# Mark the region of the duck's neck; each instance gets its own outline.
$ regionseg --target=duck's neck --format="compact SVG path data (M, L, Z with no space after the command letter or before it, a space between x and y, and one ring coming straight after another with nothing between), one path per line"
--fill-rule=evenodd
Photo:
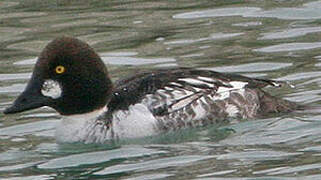
M100 142L104 141L108 139L108 132L107 134L108 128L104 126L106 124L97 122L97 118L102 114L107 111L106 105L105 107L96 110L92 112L82 114L74 115L64 116L61 121L56 128L56 132L55 135L58 142L82 142L89 143Z

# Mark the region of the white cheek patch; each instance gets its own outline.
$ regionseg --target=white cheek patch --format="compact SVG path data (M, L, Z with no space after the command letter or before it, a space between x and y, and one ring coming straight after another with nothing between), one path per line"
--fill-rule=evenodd
M56 99L60 97L62 93L62 89L60 85L57 81L51 80L45 80L45 82L44 82L42 87L41 92L44 96L50 97L54 99Z

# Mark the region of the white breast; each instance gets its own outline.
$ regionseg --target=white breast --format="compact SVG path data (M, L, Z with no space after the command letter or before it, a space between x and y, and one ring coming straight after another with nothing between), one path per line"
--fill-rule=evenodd
M117 138L134 138L154 135L157 134L157 121L145 104L141 103L140 103L133 105L129 106L128 111L118 111L113 114L113 122L112 124L113 130Z
M67 116L62 119L61 123L57 126L56 131L56 138L58 142L73 142L96 143L103 143L109 140L116 138L135 138L154 135L158 133L157 132L156 119L144 104L138 103L140 104L130 105L127 111L120 110L115 112L112 116L112 124L109 129L104 123L97 121L97 117L104 112L106 112L106 108L101 109L93 112L80 115Z

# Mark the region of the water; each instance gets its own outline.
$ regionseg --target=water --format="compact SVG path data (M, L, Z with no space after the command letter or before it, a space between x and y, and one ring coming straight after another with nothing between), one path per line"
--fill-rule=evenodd
M295 88L265 89L274 95L304 104L320 105L321 95L321 75L320 71L321 61L321 1L226 1L222 0L194 1L179 0L175 1L144 1L132 0L116 1L24 0L19 1L3 0L0 4L0 111L8 106L24 88L31 72L37 56L44 46L55 37L62 35L75 36L87 42L95 48L107 65L113 80L144 69L181 66L237 73L249 76L291 81ZM268 179L283 180L306 179L321 179L321 112L317 109L309 111L278 115L252 120L243 120L238 123L219 127L215 126L183 130L157 136L111 143L103 145L57 144L54 138L54 128L60 118L56 112L48 108L43 108L10 116L0 115L0 179L123 179L131 180L146 179Z

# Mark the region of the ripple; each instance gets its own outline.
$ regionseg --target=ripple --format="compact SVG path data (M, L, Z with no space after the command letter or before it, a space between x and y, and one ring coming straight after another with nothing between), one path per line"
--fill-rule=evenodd
M164 41L166 39L163 37L158 37L160 38L156 38L155 41Z
M18 5L20 3L16 2L10 2L2 1L1 4L1 8L5 8L4 9L9 7Z
M96 175L102 175L119 173L123 173L131 171L142 172L140 171L153 170L170 167L177 166L183 166L193 162L199 161L212 158L215 156L205 156L191 155L187 155L185 156L178 156L153 160L148 161L139 163L131 164L117 165L105 168L106 169L93 173Z
M144 175L135 177L133 178L128 178L124 180L154 180L163 179L174 175L172 174L157 173L153 173L153 174Z
M49 41L40 41L36 40L34 41L25 41L13 44L7 46L8 49L18 49L30 51L35 52L40 52L46 44L48 44Z
M254 17L261 17L274 18L290 20L296 20L294 19L302 20L321 19L321 1L316 2L306 3L302 7L296 8L277 8L270 10L265 11L260 8L254 7L246 7L224 8L220 8L200 11L196 11L184 13L177 14L172 17L175 19L193 19L198 18L221 17L231 16Z
M40 12L20 12L18 13L4 13L0 14L0 19L11 18L24 18L29 17L44 16L48 15L48 13Z
M312 147L307 147L299 150L297 151L310 152L321 152L321 146L310 146Z
M146 58L130 57L138 54L135 52L111 52L109 53L104 53L100 54L101 58L102 58L103 62L114 65L142 65L160 63L170 62L174 62L177 61L173 58ZM37 59L38 58L31 58L33 59L28 59L20 61L14 63L14 65L33 65L36 63ZM10 77L14 78L14 75L8 75L10 79ZM0 81L1 79L1 74L0 76ZM2 78L6 78L6 76L4 75L5 77Z
M285 76L282 77L277 79L278 80L286 80L290 81L299 80L308 79L317 77L321 77L321 72L303 72L301 73L296 73Z
M306 35L310 33L321 32L321 27L306 27L304 28L299 28L283 30L278 32L263 33L263 37L259 38L260 40L275 39L289 38L302 36Z
M185 58L198 57L204 56L204 53L196 53L192 54L189 54L181 56L179 57Z
M249 27L252 26L258 26L262 25L262 22L258 21L253 21L255 22L248 22L240 23L232 24L232 26Z
M290 153L278 151L268 151L252 150L254 151L242 152L234 152L226 154L218 155L217 158L219 160L228 160L235 159L243 161L255 161L274 160L280 160L285 159L290 157L288 156L294 156L304 154L302 153Z
M281 169L275 172L268 173L268 175L276 175L297 173L304 171L315 170L313 169L319 170L321 167L321 163L317 163L317 164L300 165L300 166L293 167L289 167Z
M283 166L285 167L280 167L268 169L257 171L253 172L253 174L265 174L270 173L281 170L288 168L288 166Z
M165 63L163 64L158 64L153 67L157 67L162 68L165 67L176 67L179 65L175 63Z
M58 123L58 120L44 120L46 121L41 121L23 124L16 125L8 127L2 128L0 130L0 136L18 136L31 135L38 132L50 130L55 128L57 123Z
M34 166L35 165L40 163L42 161L37 161L39 162L33 162L22 164L15 165L9 166L4 166L0 167L0 171L13 171L23 169Z
M303 7L297 8L277 8L273 10L265 11L264 11L257 15L253 14L251 15L254 17L272 17L282 19L294 20L295 19L309 20L314 19L320 19L321 17L321 1L316 1L318 2L313 2L304 4Z
M174 62L177 61L173 58L140 58L134 57L116 56L111 56L107 57L103 56L102 59L105 63L116 65L143 65L159 63L172 62Z
M288 118L280 120L274 120L274 122L268 121L267 120L253 123L253 121L236 124L231 126L237 131L242 131L243 133L237 136L234 136L230 138L222 140L220 143L227 145L264 145L280 143L286 144L292 144L302 140L305 142L313 141L310 139L319 138L320 136L320 130L319 132L320 125L316 123L313 124L299 120L295 119ZM248 129L248 132L244 132Z
M29 28L8 27L1 27L0 32L2 36L0 37L0 41L9 41L11 42L24 39L25 37L22 35L26 32L30 32L33 30Z
M24 159L32 159L35 155L36 154L30 151L20 151L22 150L15 148L13 148L5 152L0 153L0 162L4 162L9 163L12 161L16 161Z
M222 72L256 72L267 71L271 71L280 69L292 66L294 64L290 63L278 63L274 62L276 63L251 63L238 65L228 66L219 67L207 68L200 68L200 69L217 71Z
M320 55L318 56L313 57L318 60L321 60L321 56Z
M53 179L53 176L55 175L37 175L33 176L28 176L18 177L6 178L6 180L22 180L20 179L27 180L46 180Z
M229 178L223 177L218 177L212 178L214 177L208 178L202 178L198 180L202 180L236 180L296 180L300 179L309 180L319 180L321 179L321 175L311 175L301 176L297 174L294 174L295 177L291 177L277 176L267 176L259 177L247 176L249 177L242 176L242 178L238 177L227 177Z
M16 80L25 79L29 79L31 77L31 73L19 73L15 74L0 74L0 80Z
M225 171L221 171L205 174L204 174L197 176L201 178L202 177L216 176L221 175L219 176L230 174L238 171L236 170L223 170Z
M12 84L14 85L4 87L0 87L0 93L13 93L22 92L25 88L27 84Z
M306 50L310 49L321 48L321 42L315 42L313 43L287 43L276 45L266 47L262 48L255 49L252 51L261 52L268 52L266 53L275 52L294 51L301 50Z
M35 150L37 152L42 154L45 153L50 153L57 152L59 149L59 145L56 143L42 143L40 144L39 144Z
M60 168L73 167L82 165L87 164L95 164L110 161L110 160L124 158L139 157L148 155L165 153L165 151L159 151L143 148L136 148L130 147L128 148L123 148L114 150L106 151L101 151L86 153L79 154L67 156L50 160L48 162L38 165L38 168L43 169L53 169Z
M228 8L214 9L210 10L198 11L183 13L177 14L173 16L173 18L178 19L189 19L200 18L217 17L236 16L244 16L249 15L252 13L256 13L261 10L261 8L251 7L240 7L238 8Z
M51 25L52 28L61 28L74 27L86 25L92 25L97 23L98 21L99 20L92 19L88 19L86 20L73 20L70 22L69 22L58 24Z
M54 138L55 136L56 129L50 129L52 130L48 130L36 132L33 134L34 136L43 137L47 137Z
M100 53L100 56L108 56L106 57L111 56L117 57L130 56L134 56L138 54L137 52L109 52L107 53Z
M212 34L208 37L196 39L189 39L179 40L167 42L163 43L167 45L174 44L190 44L198 42L210 40L221 39L229 38L239 36L245 34L243 33L214 33L216 34Z
M15 65L32 65L36 63L37 59L38 58L31 58L33 59L28 59L19 61L12 63Z
M251 14L248 16L246 17L263 17L274 18L290 20L303 20L320 19L321 17L321 8L319 9L305 8L279 8L272 10L268 11L264 11L260 12L257 14Z
M27 141L27 139L25 138L14 138L10 140L13 142L20 142Z
M291 97L285 99L296 102L301 102L306 104L319 101L320 99L321 101L321 95L320 97L321 90L309 90L311 91L306 91L294 93L291 94Z

